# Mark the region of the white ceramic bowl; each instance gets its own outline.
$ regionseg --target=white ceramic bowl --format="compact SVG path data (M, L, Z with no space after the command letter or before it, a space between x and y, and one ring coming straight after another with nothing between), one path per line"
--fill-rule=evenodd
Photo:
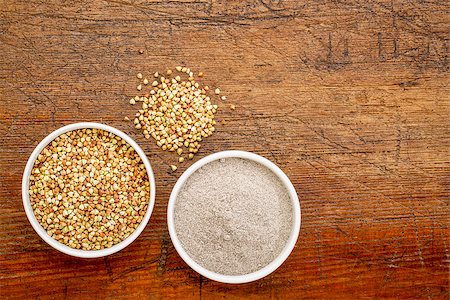
M208 156L196 162L184 172L178 180L173 189L169 200L167 217L169 233L176 250L185 262L193 269L202 275L208 278L219 282L236 284L250 282L263 278L277 269L287 258L295 246L300 231L301 217L301 211L298 197L294 187L284 172L273 163L267 159L253 153L242 151L223 151ZM177 236L174 224L174 208L177 197L180 190L190 175L203 166L211 162L223 158L240 158L252 160L270 169L282 181L289 193L293 209L293 223L291 232L288 240L282 251L275 260L261 269L252 273L243 275L223 275L208 270L201 266L192 259L183 248Z
M66 254L77 257L86 258L94 258L106 256L112 254L121 250L134 241L140 234L148 223L154 206L155 198L155 184L153 172L150 164L144 152L131 137L115 128L103 124L83 122L68 125L54 131L41 141L32 153L26 165L23 176L22 183L22 196L24 208L29 221L40 237L47 243L54 248ZM147 210L141 222L134 232L124 240L116 244L109 248L98 250L82 250L72 248L57 241L48 235L46 231L39 223L35 216L30 202L29 193L29 180L36 158L49 143L57 137L64 133L82 128L94 128L104 130L112 133L120 137L130 144L139 155L145 165L149 179L150 185L150 197Z

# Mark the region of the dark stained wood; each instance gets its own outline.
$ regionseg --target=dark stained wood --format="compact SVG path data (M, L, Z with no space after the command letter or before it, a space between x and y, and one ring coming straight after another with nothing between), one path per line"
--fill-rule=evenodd
M0 298L22 299L69 298L99 299L177 298L272 298L287 299L310 298L402 298L449 299L450 240L449 207L450 173L449 94L449 7L447 1L342 1L338 0L288 1L143 1L121 0L91 1L26 1L0 1ZM276 272L257 282L240 285L225 285L202 278L182 261L171 244L166 223L166 208L170 192L178 176L193 162L184 163L174 175L168 167L175 159L172 153L164 153L123 120L124 115L131 116L135 108L128 104L129 97L135 94L136 73L162 71L180 64L205 72L204 83L219 87L228 98L217 117L226 121L204 144L195 160L216 151L234 149L253 151L276 162L291 179L301 200L302 226L299 240L291 256ZM34 232L24 213L21 197L21 177L27 159L38 142L50 132L64 125L80 121L102 122L129 133L146 152L154 168L157 188L156 205L150 222L140 237L126 249L107 258L86 260L69 257L52 249ZM238 107L233 113L227 106L232 103Z

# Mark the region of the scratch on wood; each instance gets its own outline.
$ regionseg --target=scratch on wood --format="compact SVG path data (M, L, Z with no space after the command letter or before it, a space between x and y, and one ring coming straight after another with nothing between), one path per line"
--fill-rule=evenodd
M382 38L382 33L380 32L379 31L377 35L378 41L378 57L380 61L385 61L385 58L383 53Z
M112 268L111 268L108 257L104 257L104 263L106 271L108 275L109 280L112 280L113 276Z
M158 257L151 260L147 260L142 263L138 265L134 266L128 268L116 275L112 277L111 281L113 282L129 274L140 270L148 267L158 262L159 258L160 257Z
M423 253L422 248L420 244L419 233L416 217L412 208L411 206L411 213L413 216L412 220L413 220L416 243L416 244L418 251L419 260L423 270L426 271L424 258L423 257ZM431 299L430 290L428 286L426 288L427 294L427 298L430 299Z
M418 82L414 80L409 80L411 81L406 81L398 83L398 86L405 88L410 87L414 87L419 85L419 83Z
M393 41L393 58L398 58L399 56L398 47L397 43L398 44L397 38L394 38Z
M64 281L64 299L67 299L68 293L68 288L67 281Z
M331 33L332 32L328 33L328 37L327 52L327 61L329 66L331 66L333 63L333 54L332 41L332 37Z
M344 46L343 55L344 61L345 63L349 63L351 61L350 58L350 53L348 45L348 38L345 38L344 41Z
M321 249L320 251L322 241L321 238L321 233L319 229L316 229L316 246L317 264L319 276L322 280L323 276L321 265Z
M158 260L157 274L161 277L164 273L166 269L166 264L168 249L169 243L167 234L166 234L161 237L161 245L160 254Z

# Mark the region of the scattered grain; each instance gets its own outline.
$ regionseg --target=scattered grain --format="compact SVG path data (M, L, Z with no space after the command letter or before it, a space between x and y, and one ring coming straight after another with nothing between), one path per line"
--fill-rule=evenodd
M133 101L143 101L142 108L136 113L134 122L136 129L141 129L146 138L152 137L158 146L165 150L176 152L180 157L184 147L185 148L189 158L199 151L201 141L215 132L215 123L214 116L219 106L212 104L210 97L206 93L209 89L208 85L202 88L199 83L195 81L194 74L190 68L178 66L175 69L179 72L184 72L189 76L186 80L179 75L173 77L169 77L174 73L170 69L166 71L168 78L159 75L158 71L154 75L157 79L152 82L150 89L144 96L137 96ZM149 82L144 79L144 83L146 86ZM198 72L199 76L203 76L203 72ZM140 89L140 90L144 87L140 85Z

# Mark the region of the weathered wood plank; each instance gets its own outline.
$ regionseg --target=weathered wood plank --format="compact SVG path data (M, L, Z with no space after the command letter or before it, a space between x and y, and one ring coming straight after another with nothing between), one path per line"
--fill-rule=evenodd
M443 1L236 1L174 1L166 2L113 0L101 1L1 1L0 9L0 298L7 298L217 298L365 298L449 298L449 220L450 162L448 51L448 4ZM213 152L229 149L253 151L274 161L288 174L300 195L303 219L300 238L291 256L275 273L257 282L237 286L225 285L202 278L183 262L171 244L166 225L167 201L177 178L193 161L184 164L172 175L167 166L176 160L170 153L164 153L123 120L124 115L131 116L135 107L126 104L135 91L135 73L162 71L180 64L205 72L204 82L212 86L219 85L228 98L217 116L227 123L205 142L196 160ZM116 127L130 134L146 152L154 169L157 187L156 205L149 224L140 237L126 249L105 259L83 260L60 254L45 244L29 225L21 204L21 174L29 155L40 140L57 127L80 121L97 121ZM232 103L238 107L233 113L227 106Z

